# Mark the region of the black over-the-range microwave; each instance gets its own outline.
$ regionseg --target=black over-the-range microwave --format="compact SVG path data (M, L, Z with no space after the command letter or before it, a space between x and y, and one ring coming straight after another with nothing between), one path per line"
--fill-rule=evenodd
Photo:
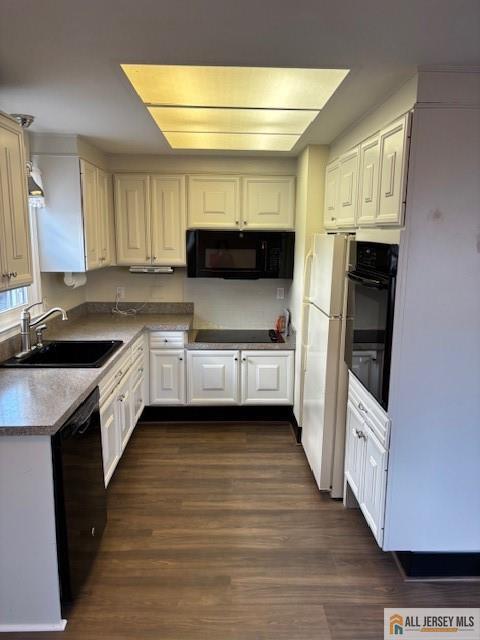
M187 234L187 273L188 277L204 278L209 277L232 279L244 279L277 278L288 279L293 278L295 232L233 231L189 230Z

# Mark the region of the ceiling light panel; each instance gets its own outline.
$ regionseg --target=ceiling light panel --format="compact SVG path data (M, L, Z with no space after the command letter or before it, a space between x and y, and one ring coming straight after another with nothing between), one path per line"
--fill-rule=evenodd
M175 149L221 150L268 151L290 151L299 139L300 135L278 135L243 133L208 133L186 132L168 132L163 132L171 147Z
M302 134L319 113L319 111L255 109L196 108L173 107L148 107L149 112L162 132L176 131L189 132L248 133L287 134Z
M321 110L349 72L344 69L306 69L247 67L154 65L145 65L123 64L122 68L143 102L149 105L280 109L298 109Z

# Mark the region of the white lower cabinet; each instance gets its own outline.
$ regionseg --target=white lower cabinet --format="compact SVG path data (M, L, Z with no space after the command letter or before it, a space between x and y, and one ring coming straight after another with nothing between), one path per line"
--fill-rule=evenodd
M143 341L140 337L135 343L132 349L121 357L115 367L111 369L99 385L100 393L100 415L104 474L105 486L107 486L118 463L146 403L146 386L145 363ZM137 356L133 362L132 351Z
M360 384L354 377L350 375L346 428L345 482L355 497L380 547L383 543L383 534L388 457L387 447L390 423L384 411L376 401ZM347 490L344 496L349 496ZM383 428L378 427L383 424Z
M102 405L100 413L102 441L102 449L105 486L107 486L119 460L120 456L120 441L118 429L118 425L116 411L116 404L117 398L115 393L112 393L106 402Z
M259 405L264 404L293 404L293 390L294 360L292 351L277 352L265 351L241 351L241 404Z
M239 403L239 362L240 352L235 350L222 350L202 351L187 351L187 400L188 404L226 405Z
M185 403L185 374L184 349L176 350L150 350L150 405L181 405Z
M369 429L367 430L365 449L365 464L363 478L363 488L360 505L363 513L375 537L380 545L383 541L383 529L385 498L387 463L387 451L383 448Z

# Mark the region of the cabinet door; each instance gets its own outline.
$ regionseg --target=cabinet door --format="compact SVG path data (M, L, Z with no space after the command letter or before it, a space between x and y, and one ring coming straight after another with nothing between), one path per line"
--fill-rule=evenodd
M109 184L110 176L102 170L97 169L97 212L98 234L99 256L100 267L111 265L111 254L110 239L111 235L110 228L110 201Z
M293 404L293 389L294 367L293 352L289 351L281 352L257 351L242 351L241 356L241 386L242 404L260 405L265 404Z
M220 405L231 404L239 404L239 351L220 350L218 351L187 351L187 403L192 404Z
M339 175L340 171L339 162L335 161L327 166L326 170L325 183L324 221L325 228L337 228L339 186Z
M136 425L142 413L145 406L145 377L142 371L142 375L132 376L131 397L132 421L133 425L132 429Z
M1 272L0 289L8 289L20 287L31 284L32 280L29 219L28 214L28 202L26 184L26 167L24 159L23 138L22 132L14 127L0 125L0 244Z
M240 227L240 178L229 176L193 176L188 177L188 228L218 228L231 229Z
M368 428L366 431L366 437L363 487L361 492L360 503L360 507L380 547L383 542L383 528L385 504L386 474L387 468L387 452Z
M278 177L259 176L257 177L244 177L243 182L243 211L241 221L243 227L255 229L294 229L295 189L295 178L290 176Z
M101 258L101 236L102 226L101 217L98 213L99 202L98 197L97 170L95 166L86 161L81 158L80 165L82 196L82 206L84 222L85 260L87 270L95 269L102 265Z
M133 430L134 425L132 413L131 391L130 386L131 383L129 374L127 374L118 389L116 405L118 420L120 428L121 452L125 449L127 443Z
M151 264L150 211L149 179L147 175L116 175L115 180L115 217L117 257L117 264L130 266L144 264Z
M350 228L355 226L356 220L357 197L358 183L358 170L359 150L358 147L343 155L340 159L339 176L339 195L337 213L337 226L343 228Z
M379 171L380 147L380 141L379 134L364 142L361 147L360 152L359 193L357 220L358 226L375 225L378 207L378 193Z
M114 471L120 457L120 425L117 418L116 406L117 398L116 394L112 393L105 403L101 406L100 411L102 442L103 465L104 471L105 486L107 486Z
M378 225L392 224L396 225L403 224L404 186L406 172L405 168L407 141L407 116L404 116L381 132L380 139L380 182L378 211L376 220Z
M185 178L180 176L150 176L151 194L151 225L152 247L152 263L160 265L186 265L186 238L185 234L186 226L185 197Z
M366 428L362 417L351 400L349 398L347 407L346 436L345 475L351 489L358 501L361 500L363 485L363 479L365 455Z
M185 383L184 350L150 350L150 405L181 405L185 403Z

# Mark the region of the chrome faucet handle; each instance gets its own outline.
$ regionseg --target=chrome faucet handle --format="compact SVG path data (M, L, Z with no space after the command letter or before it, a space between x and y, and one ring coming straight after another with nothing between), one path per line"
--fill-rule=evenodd
M47 325L46 324L42 324L35 327L36 338L36 347L41 349L44 345L43 340L43 331L47 329Z
M43 299L42 301L38 302L36 302L28 306L24 309L23 309L21 314L23 318L24 317L29 314L29 311L34 307L38 305L40 305L44 303Z

